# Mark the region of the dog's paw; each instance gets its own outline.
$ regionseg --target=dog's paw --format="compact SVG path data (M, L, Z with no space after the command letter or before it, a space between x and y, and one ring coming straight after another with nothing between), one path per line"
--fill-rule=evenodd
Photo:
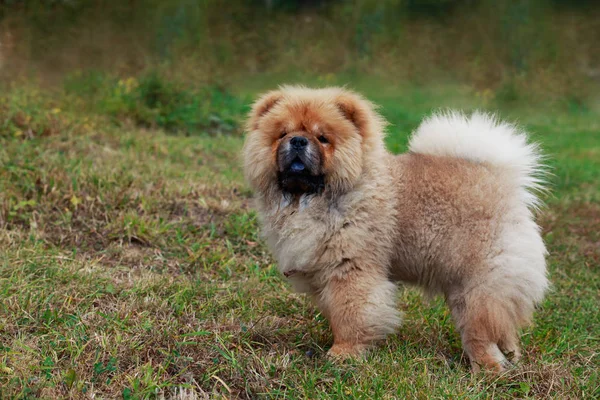
M501 374L515 367L514 363L503 357L501 359L491 360L486 360L480 363L476 362L471 362L472 371L474 374L478 374L483 371L483 372L494 375Z
M349 359L360 359L364 358L367 350L367 346L360 344L334 344L331 348L327 353L327 357L333 360L339 360L341 361Z

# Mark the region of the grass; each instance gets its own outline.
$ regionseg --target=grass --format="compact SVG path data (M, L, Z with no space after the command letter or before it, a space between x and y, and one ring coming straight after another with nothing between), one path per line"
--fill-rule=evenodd
M415 289L402 289L397 305L407 315L402 328L364 360L334 365L324 355L333 340L326 321L306 298L293 293L277 272L272 258L259 238L257 222L243 178L238 156L242 141L238 128L211 131L208 126L182 127L190 136L153 128L161 124L147 124L100 107L79 104L76 92L52 96L16 88L3 98L0 161L0 398L145 398L149 397L230 398L596 398L600 396L600 125L593 111L567 107L551 109L504 106L502 115L526 125L547 152L552 170L552 191L540 218L550 253L548 260L553 289L536 315L534 326L523 332L524 358L520 366L498 377L471 375L448 311L440 298L426 302ZM455 87L401 88L356 81L355 85L380 105L391 124L388 145L394 152L404 151L408 134L430 109L447 106L496 108L489 95ZM243 100L265 87L249 82L240 96ZM221 107L236 110L230 121L241 121L245 107Z

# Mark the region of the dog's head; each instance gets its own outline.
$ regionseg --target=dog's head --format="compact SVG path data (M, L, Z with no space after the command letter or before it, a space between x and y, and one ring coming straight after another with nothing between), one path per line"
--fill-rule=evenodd
M327 189L338 191L350 190L359 178L363 170L365 153L381 146L384 121L374 110L372 104L357 94L340 88L310 89L302 87L283 87L259 98L254 104L247 123L247 135L244 151L246 177L254 190L265 191L274 186L283 192L293 194L320 193Z

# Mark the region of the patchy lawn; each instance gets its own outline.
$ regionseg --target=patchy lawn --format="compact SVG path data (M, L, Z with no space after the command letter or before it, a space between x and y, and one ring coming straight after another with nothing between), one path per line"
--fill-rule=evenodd
M535 325L523 333L524 359L518 367L499 377L471 374L448 310L440 298L427 303L414 288L402 290L397 303L406 316L402 329L362 361L333 364L323 356L333 341L326 321L303 296L292 293L278 272L259 236L248 190L244 184L238 155L243 139L234 133L216 133L182 136L131 125L114 125L103 120L76 130L54 118L50 131L15 131L0 138L0 398L136 398L168 396L207 398L490 398L600 398L600 124L592 113L506 110L505 115L519 119L545 148L552 171L552 191L540 218L550 252L549 267L553 288L535 317ZM383 112L392 123L388 140L391 150L403 151L407 135L431 107L465 104L451 97L416 91L394 93L387 88L371 98L383 105Z

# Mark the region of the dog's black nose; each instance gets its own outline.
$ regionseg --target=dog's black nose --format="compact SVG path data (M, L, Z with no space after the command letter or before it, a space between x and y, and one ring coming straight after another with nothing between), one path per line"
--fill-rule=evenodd
M308 144L308 139L304 137L300 136L294 136L290 141L291 146L296 149L301 149L307 146Z

